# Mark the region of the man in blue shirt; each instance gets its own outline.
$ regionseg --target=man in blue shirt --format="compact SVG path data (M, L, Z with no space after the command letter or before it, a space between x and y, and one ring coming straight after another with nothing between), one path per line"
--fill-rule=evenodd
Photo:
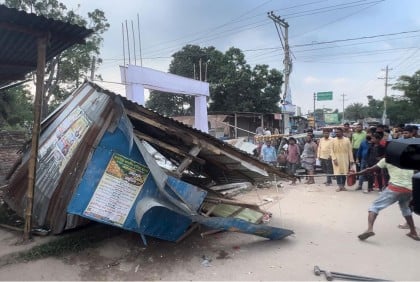
M266 146L263 147L262 152L262 156L264 161L271 164L275 165L277 162L277 158L276 149L272 146L271 145L271 141L269 140L267 141L266 142Z

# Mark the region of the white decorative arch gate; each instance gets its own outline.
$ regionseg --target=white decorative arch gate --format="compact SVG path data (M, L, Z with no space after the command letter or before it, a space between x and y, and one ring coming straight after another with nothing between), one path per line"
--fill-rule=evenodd
M190 95L195 96L195 116L194 127L204 132L208 133L207 103L206 99L209 95L209 83L196 80L148 68L133 65L129 65L126 67L120 66L121 77L122 83L126 84L126 97L130 100L144 106L144 89L157 90L172 93Z

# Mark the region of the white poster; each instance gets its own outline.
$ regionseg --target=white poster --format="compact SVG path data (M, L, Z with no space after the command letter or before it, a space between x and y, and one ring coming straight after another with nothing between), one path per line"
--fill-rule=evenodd
M134 161L118 154L114 154L109 162L107 167L88 205L83 214L87 216L112 223L119 226L123 225L149 173L149 169Z

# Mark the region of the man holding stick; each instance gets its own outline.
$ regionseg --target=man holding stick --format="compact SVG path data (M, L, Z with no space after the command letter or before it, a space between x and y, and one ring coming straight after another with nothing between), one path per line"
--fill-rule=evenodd
M416 241L420 241L420 239L417 233L414 223L411 210L409 206L412 198L412 177L415 171L406 169L401 169L386 162L385 158L382 158L377 164L353 174L360 175L360 174L373 173L374 170L387 168L391 179L390 180L387 187L381 192L379 196L372 204L368 211L368 229L357 237L361 240L365 240L370 237L375 235L373 228L374 223L378 215L379 211L397 202L399 203L400 209L402 214L405 219L410 230L410 232L406 235Z

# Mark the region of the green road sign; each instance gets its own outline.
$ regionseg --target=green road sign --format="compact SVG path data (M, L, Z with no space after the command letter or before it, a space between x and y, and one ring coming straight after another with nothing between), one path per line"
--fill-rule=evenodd
M336 113L325 113L324 116L324 120L326 124L338 124L339 122L338 114Z
M329 92L317 92L316 98L317 96L317 101L321 101L332 100L333 98L333 92L331 91L327 91Z

